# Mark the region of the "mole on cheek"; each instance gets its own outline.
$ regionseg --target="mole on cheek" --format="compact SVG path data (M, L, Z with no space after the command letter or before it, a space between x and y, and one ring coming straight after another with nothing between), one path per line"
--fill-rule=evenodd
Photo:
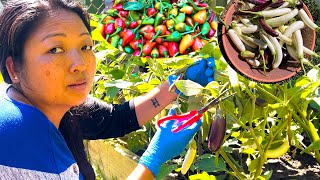
M51 71L46 71L45 74L48 78L49 77L51 73L49 72Z

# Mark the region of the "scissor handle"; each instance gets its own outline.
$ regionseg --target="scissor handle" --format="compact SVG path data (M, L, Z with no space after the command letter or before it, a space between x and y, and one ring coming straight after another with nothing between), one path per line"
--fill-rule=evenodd
M199 120L201 119L199 118L201 118L203 114L199 113L197 113L193 116L187 121L173 129L172 132L176 132L174 133L178 132L188 126L192 126L191 125ZM195 112L197 112L196 110Z
M198 113L196 112L198 111L192 110L194 111L190 111L190 112L178 115L177 114L169 115L159 119L157 122L158 127L160 127L160 126L164 121L171 120L182 121L188 119L189 119Z

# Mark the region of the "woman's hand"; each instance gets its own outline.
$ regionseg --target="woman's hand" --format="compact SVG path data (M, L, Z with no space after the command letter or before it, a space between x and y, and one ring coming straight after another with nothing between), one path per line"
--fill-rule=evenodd
M148 168L153 174L155 177L159 173L161 165L168 160L173 158L179 155L185 148L188 143L195 134L199 129L203 121L200 120L188 127L176 133L171 131L179 124L175 124L176 121L172 120L173 121L167 121L161 125L161 126L153 137L147 149L143 154L140 159L139 164L141 164ZM176 114L175 109L170 109L168 115Z

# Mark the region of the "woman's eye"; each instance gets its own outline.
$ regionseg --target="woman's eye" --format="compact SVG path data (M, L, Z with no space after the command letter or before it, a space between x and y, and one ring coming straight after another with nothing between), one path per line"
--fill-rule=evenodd
M82 50L92 50L93 47L88 45L84 46L83 45Z
M53 48L49 50L49 52L54 54L59 53L61 53L65 51L61 48L55 47L57 48Z

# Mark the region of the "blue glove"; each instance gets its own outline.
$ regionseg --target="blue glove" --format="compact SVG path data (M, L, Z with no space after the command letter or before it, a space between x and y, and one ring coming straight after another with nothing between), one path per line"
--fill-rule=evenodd
M206 86L208 83L213 81L214 79L214 71L216 67L214 58L213 57L209 57L211 58L201 60L188 68L186 72L185 80L191 80L203 86ZM179 77L179 75L170 75L168 78L169 84L172 85L176 79L177 80ZM181 92L177 90L175 92L178 94Z
M176 121L172 121L168 121L164 122L153 137L147 149L140 158L139 163L142 164L150 170L154 175L156 177L160 170L161 165L166 162L166 161L175 157L182 153L188 143L195 134L199 129L202 123L202 120L200 120L188 127L176 133L170 131L177 126ZM176 114L175 109L170 109L168 115Z

